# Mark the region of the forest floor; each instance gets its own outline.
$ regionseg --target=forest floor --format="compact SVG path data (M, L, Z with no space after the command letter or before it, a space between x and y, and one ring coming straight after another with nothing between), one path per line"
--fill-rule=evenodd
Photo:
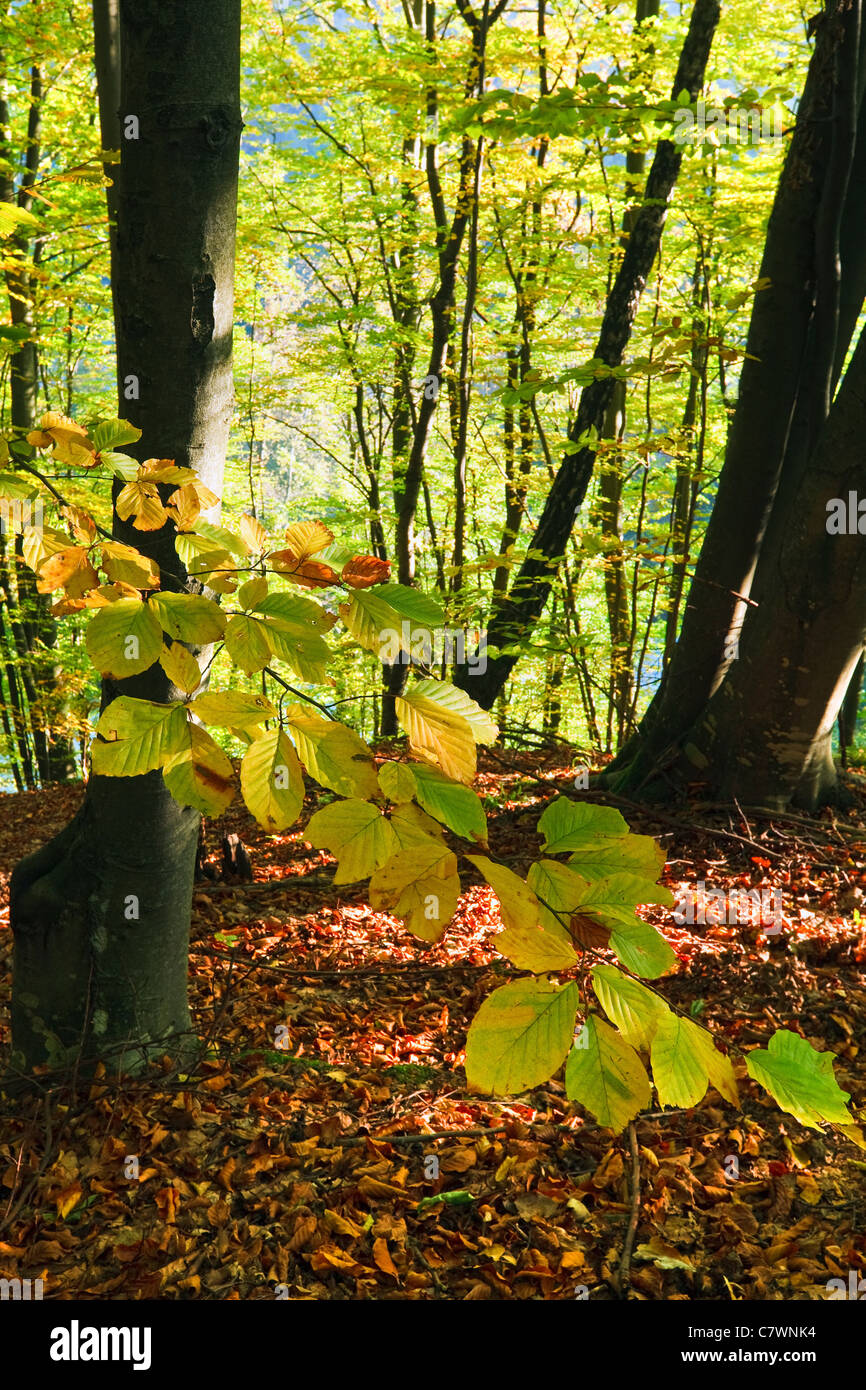
M215 864L222 834L235 830L250 849L253 883L197 883L192 917L191 1000L203 1056L191 1075L178 1075L169 1062L138 1081L100 1079L60 1093L0 1100L0 1277L44 1278L44 1298L217 1300L576 1299L810 1300L828 1297L827 1280L866 1276L866 1151L840 1129L808 1130L783 1113L745 1074L744 1053L784 1025L836 1055L835 1072L856 1113L866 1105L866 940L857 910L866 886L866 780L855 775L853 809L808 819L758 818L704 806L648 811L618 803L633 830L658 835L667 855L666 885L782 889L783 930L769 937L759 926L676 926L669 909L639 909L663 930L679 956L678 972L656 983L668 1001L705 1023L734 1057L742 1102L738 1111L712 1090L693 1109L650 1112L617 1137L568 1105L559 1079L506 1104L467 1094L461 1060L468 1024L485 996L514 971L493 948L499 909L488 887L469 875L455 921L430 949L364 903L364 885L334 889L331 857L294 834L268 837L239 806L206 829ZM489 816L491 852L523 874L538 850L534 825L547 799L573 788L568 752L505 752L483 755L478 786ZM81 786L0 797L0 1068L7 1054L12 937L8 927L8 879L14 861L55 834L81 802ZM634 1254L623 1260L631 1224Z

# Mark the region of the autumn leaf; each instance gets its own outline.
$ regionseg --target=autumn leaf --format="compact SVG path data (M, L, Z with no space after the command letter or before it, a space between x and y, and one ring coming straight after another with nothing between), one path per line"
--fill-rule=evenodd
M352 588L364 588L386 581L390 574L390 563L369 555L360 555L352 558L343 568L341 572L342 579Z

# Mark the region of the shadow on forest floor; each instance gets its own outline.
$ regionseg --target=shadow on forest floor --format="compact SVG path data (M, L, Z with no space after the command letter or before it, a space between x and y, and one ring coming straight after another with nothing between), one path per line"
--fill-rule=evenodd
M489 990L515 972L492 948L500 914L491 890L469 873L454 921L440 942L427 950L394 920L365 906L363 885L334 889L328 853L310 849L298 835L267 836L239 806L206 829L214 863L223 833L238 832L252 855L254 882L196 884L191 941L191 996L195 1026L208 1049L193 1075L179 1077L169 1065L138 1081L101 1079L78 1091L4 1102L0 1142L0 1277L43 1277L46 1299L205 1299L296 1299L611 1299L618 1296L624 1237L636 1200L639 1224L627 1285L631 1298L702 1300L827 1298L827 1280L866 1270L866 1154L839 1130L809 1131L777 1109L734 1060L743 1108L736 1110L712 1090L693 1109L654 1112L636 1121L636 1166L627 1135L614 1137L568 1107L560 1080L504 1104L466 1094L461 1062L468 1022ZM866 884L866 797L858 791L855 806L837 819L759 820L724 811L624 809L632 830L658 834L669 858L662 881L675 892L703 882L714 887L782 889L783 930L769 937L756 925L676 926L668 909L642 909L665 933L680 958L678 973L656 984L668 1000L710 1027L723 1047L749 1050L784 1025L837 1056L836 1077L857 1111L866 1101L860 1057L866 1031L866 944L854 914ZM488 800L491 851L522 874L538 852L534 824L550 794L571 791L573 775L563 752L482 754L478 791ZM12 935L8 930L8 875L16 859L60 829L81 799L81 787L0 797L0 1048L7 1054Z

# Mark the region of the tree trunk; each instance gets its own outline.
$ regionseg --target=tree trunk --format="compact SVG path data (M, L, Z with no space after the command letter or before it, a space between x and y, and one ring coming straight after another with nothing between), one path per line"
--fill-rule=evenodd
M572 530L575 515L585 496L592 475L596 445L590 441L601 433L615 378L602 376L593 380L581 393L577 414L568 436L572 449L567 453L551 487L533 539L531 551L514 580L509 598L494 612L487 633L487 645L500 648L526 640L543 611ZM594 356L613 369L621 364L643 291L658 250L668 207L682 160L682 148L665 138L658 143L642 203L630 232L627 248L608 299ZM695 101L703 84L704 74L720 12L718 0L696 0L675 77L673 96L686 89ZM471 694L484 708L490 708L518 658L513 654L489 659L485 676L473 678ZM463 669L458 683L465 686L467 668Z
M849 513L847 530L835 533L827 506L836 498L848 502L850 493L866 496L866 466L861 445L866 429L866 332L862 335L809 465L807 477L788 514L781 547L772 560L775 583L759 607L751 611L740 645L739 657L688 733L679 742L668 768L656 766L653 780L660 789L671 775L679 785L691 777L715 797L781 810L790 805L813 809L836 797L836 771L831 752L832 729L866 641L866 566L863 562L863 539Z
M837 10L822 21L768 227L760 275L767 283L754 302L735 412L716 498L696 569L677 647L639 730L608 771L622 788L638 786L664 752L698 717L736 659L748 605L763 598L756 573L760 556L764 575L773 575L763 557L782 542L788 509L797 492L820 421L815 426L815 393L838 366L840 342L849 343L859 310L853 310L854 282L863 283L862 250L846 262L836 336L817 333L816 321L824 309L817 303L822 281L818 230L832 172L841 216L840 246L851 242L849 205L859 211L863 193L833 170L834 76L841 52L857 63L859 44L846 27L845 13ZM861 103L864 65L860 62Z
M184 6L167 6L160 0L120 0L122 154L119 184L116 297L119 394L123 413L144 431L137 457L166 457L193 468L219 494L232 399L231 361L234 253L239 138L240 0L188 0ZM190 1035L187 996L188 933L199 815L173 801L159 771L132 778L90 777L84 807L57 839L15 867L11 887L14 948L12 1025L14 1069L27 1073L38 1063L63 1068L101 1057L120 1070L139 1069L152 1055L183 1052ZM191 587L175 552L173 524L154 532L137 531L115 519L113 534L159 562L163 589ZM157 664L137 677L103 686L103 704L121 693L161 702L178 696Z

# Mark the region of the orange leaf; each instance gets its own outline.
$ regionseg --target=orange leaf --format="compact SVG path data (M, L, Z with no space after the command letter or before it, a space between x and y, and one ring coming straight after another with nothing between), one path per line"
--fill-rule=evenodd
M179 1194L174 1187L166 1187L156 1192L155 1201L163 1220L167 1224L176 1224L179 1201Z
M374 1261L378 1268L385 1273L390 1275L399 1281L399 1274L390 1255L386 1240L380 1237L374 1241L373 1250Z
M64 1220L80 1201L83 1195L81 1184L77 1182L62 1190L55 1198L56 1207L58 1216Z
M299 557L291 548L271 554L269 558L274 569L303 587L317 588L331 586L338 581L337 572L324 563Z
M365 588L387 580L390 574L390 563L370 555L359 555L352 558L342 569L342 579L353 588Z

